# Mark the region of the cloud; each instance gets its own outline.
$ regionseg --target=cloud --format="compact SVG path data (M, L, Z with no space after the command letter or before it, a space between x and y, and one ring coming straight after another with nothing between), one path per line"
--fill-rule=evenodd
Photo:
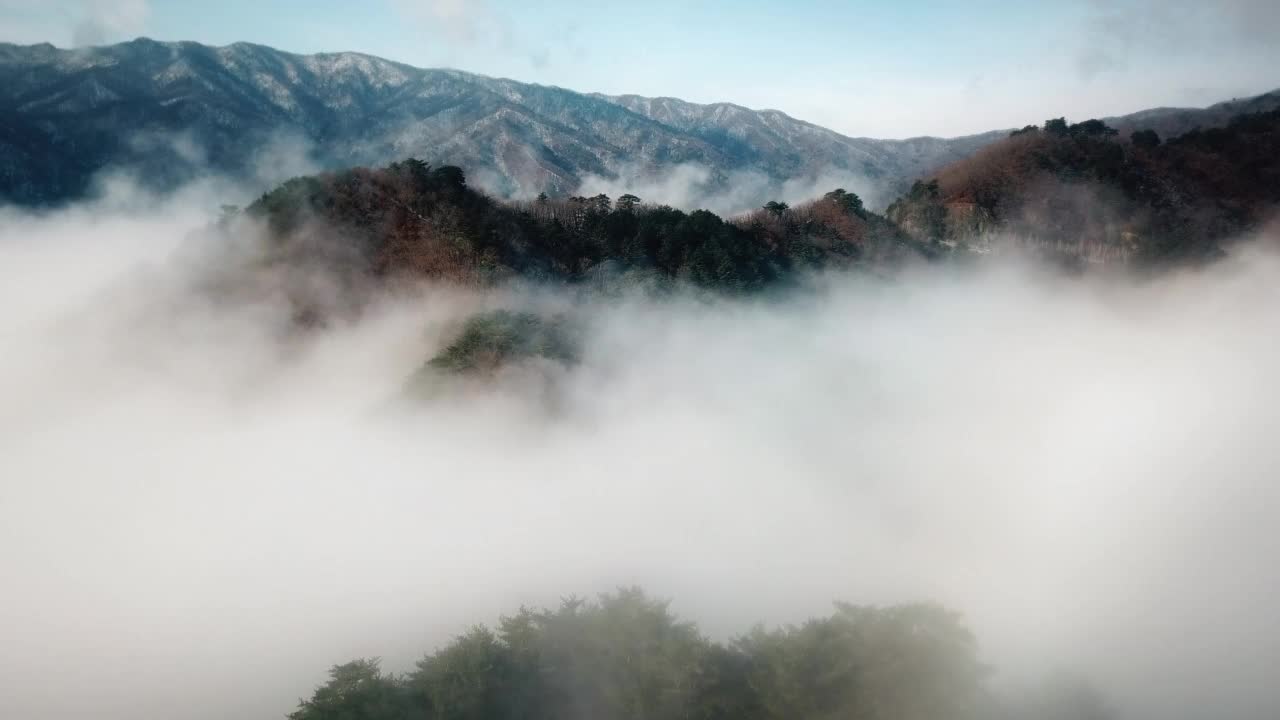
M754 170L736 170L719 179L705 166L695 163L686 163L656 172L651 167L636 163L627 163L618 167L612 177L591 174L585 175L575 194L590 196L602 193L614 198L627 193L636 194L645 202L668 205L684 209L707 209L723 216L732 216L756 209L772 199L794 204L814 199L839 187L858 194L869 207L880 207L891 191L861 174L831 166L814 173L785 179L780 181Z
M0 0L0 39L23 44L49 42L59 45L83 46L104 44L130 39L144 32L150 16L149 0L49 0L35 4L24 0Z
M444 35L452 41L469 45L477 41L480 27L493 19L487 4L481 0L395 0L395 6L410 19L423 24L425 31L443 31Z
M1133 56L1217 53L1224 48L1262 52L1275 57L1274 35L1280 31L1280 6L1272 0L1227 0L1217 3L1205 3L1192 0L1087 0L1079 4L1084 8L1080 45L1077 50L1077 67L1083 78L1090 79L1103 73L1127 70Z
M1089 674L1124 717L1276 717L1273 670L1280 661L1280 635L1271 625L1280 572L1273 561L1280 461L1271 430L1280 425L1280 341L1271 330L1280 293L1280 258L1257 249L1211 268L1144 279L1066 278L1013 262L975 271L923 268L886 281L859 275L816 277L807 292L768 301L624 298L600 302L506 287L487 293L427 285L380 296L363 316L307 335L290 331L278 275L261 264L255 228L241 225L231 237L204 232L226 189L204 184L160 200L118 184L105 198L50 214L0 210L0 488L0 564L7 573L0 614L0 717L205 718L277 716L312 689L332 662L377 654L396 670L467 625L528 604L640 582L719 637L753 622L798 622L839 598L868 604L934 598L966 613L1001 681L1054 664ZM517 377L448 401L403 408L402 385L475 309L555 301L585 319L584 363L564 378L554 410L531 400Z
M499 53L517 58L532 71L544 70L552 63L557 46L549 43L535 43L522 33L500 12L495 12L485 0L393 0L393 7L407 20L421 27L424 33L444 39L464 61L471 52Z
M80 18L73 29L73 43L77 46L101 45L132 38L140 33L146 25L150 12L148 0L83 0L80 4Z

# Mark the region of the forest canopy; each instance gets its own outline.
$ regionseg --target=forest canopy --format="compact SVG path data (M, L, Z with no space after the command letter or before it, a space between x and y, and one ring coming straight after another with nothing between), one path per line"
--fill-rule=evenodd
M993 707L985 683L990 671L978 660L976 640L955 613L927 604L875 607L838 604L830 615L780 629L753 628L727 642L716 642L671 612L668 605L636 588L624 588L592 600L569 598L553 609L522 609L491 627L476 626L426 656L407 674L384 671L377 659L361 659L331 668L328 681L290 715L290 720L672 720L796 720L828 718L872 718L880 720L925 720L988 717Z
M1264 224L1280 203L1280 111L1238 116L1226 125L1166 139L1147 129L1123 137L1100 119L1073 123L1059 117L1024 129L911 185L882 215L869 211L859 196L840 187L804 204L771 201L753 211L726 219L706 210L685 210L647 203L636 194L552 197L543 194L531 201L501 201L471 188L461 167L434 167L413 158L378 169L359 168L294 179L263 195L246 213L262 221L273 241L274 260L292 265L325 261L344 278L420 278L487 287L511 280L603 287L691 287L727 294L755 293L791 283L803 272L864 267L878 272L906 261L944 257L1001 236L1084 263L1148 263L1204 260L1220 256L1222 244Z

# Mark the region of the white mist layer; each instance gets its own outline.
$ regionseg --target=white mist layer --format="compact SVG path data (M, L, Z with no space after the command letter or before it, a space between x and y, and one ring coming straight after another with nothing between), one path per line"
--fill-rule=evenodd
M0 568L0 717L35 718L277 718L319 682L330 663L377 655L397 670L468 625L532 604L639 583L716 636L825 613L836 598L864 604L935 600L965 612L1001 682L1060 665L1084 671L1124 717L1275 717L1273 671L1280 663L1275 613L1280 407L1279 262L1265 252L1146 283L1066 280L1017 266L964 275L925 271L893 283L831 276L817 293L785 302L623 302L592 307L585 362L566 376L554 411L507 387L405 413L394 408L407 377L446 340L451 324L491 299L437 289L383 301L363 319L305 339L280 337L281 309L268 300L222 304L191 290L222 248L193 246L183 236L209 219L191 202L106 203L42 217L0 214Z
M710 169L697 163L684 163L656 175L635 164L625 164L615 169L616 177L587 174L576 190L577 195L592 196L602 193L614 198L627 194L638 195L644 202L668 205L686 210L707 209L726 217L743 214L758 209L768 201L780 201L790 204L797 204L815 199L836 188L842 188L859 195L869 208L880 208L887 204L894 189L853 171L831 167L806 175L796 176L780 182L759 171L743 170L731 172L722 184L715 182Z

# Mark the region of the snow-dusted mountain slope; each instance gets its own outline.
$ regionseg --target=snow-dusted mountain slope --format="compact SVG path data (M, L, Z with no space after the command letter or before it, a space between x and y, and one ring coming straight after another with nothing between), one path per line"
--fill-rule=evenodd
M198 164L236 173L262 163L267 148L287 147L324 165L380 163L409 156L463 166L475 181L502 192L521 194L575 192L585 178L618 182L658 178L682 165L698 167L700 183L723 184L744 172L768 190L792 179L847 175L893 184L968 153L996 135L948 140L930 138L890 141L850 138L773 111L754 111L728 104L698 105L669 99L613 98L441 69L420 69L361 54L296 55L246 43L222 47L138 40L108 47L62 50L49 45L0 45L0 198L22 203L56 202L82 194L97 171L110 166L132 167L157 185L174 182Z
M251 176L252 169L385 163L413 155L434 164L461 165L475 183L502 194L525 195L663 187L664 179L677 175L703 193L736 191L736 201L748 205L776 194L827 190L826 184L881 188L886 198L911 180L1003 136L1002 131L955 139L880 140L848 137L772 110L757 111L726 103L700 105L669 98L609 97L441 69L421 69L357 53L298 55L244 43L221 47L139 40L112 46L62 51L50 45L22 46L0 44L0 200L28 204L54 203L82 195L102 169L120 167L159 187L171 185L203 167Z

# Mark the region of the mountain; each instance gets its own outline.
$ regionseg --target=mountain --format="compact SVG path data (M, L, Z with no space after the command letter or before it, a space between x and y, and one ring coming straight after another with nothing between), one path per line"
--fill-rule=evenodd
M110 166L127 167L161 188L179 181L204 165L226 173L247 173L263 165L276 167L306 159L325 167L382 164L414 155L430 163L464 166L473 182L505 196L568 195L589 178L652 182L681 165L695 165L708 192L750 176L755 194L742 200L749 207L777 195L786 181L837 177L846 184L860 178L894 188L1001 137L998 132L958 139L877 140L847 137L774 111L756 111L729 104L699 105L666 98L606 97L441 69L420 69L357 53L296 55L245 43L221 47L139 40L112 46L62 51L50 45L22 46L0 44L0 200L29 204L54 203L83 195L95 173Z
M822 127L795 119L777 110L756 111L728 103L696 104L673 98L647 98L635 95L611 96L597 95L646 117L725 148L735 148L745 157L768 157L785 173L798 176L831 167L864 173L868 178L899 181L914 179L948 162L960 159L1005 135L1003 130L952 139L921 137L900 140L882 140L848 137Z
M1156 108L1118 117L1105 118L1104 122L1125 136L1134 131L1147 129L1155 131L1161 138L1170 138L1182 135L1198 128L1205 129L1225 126L1235 117L1245 114L1264 112L1280 109L1280 89L1260 95L1218 103L1206 108Z

